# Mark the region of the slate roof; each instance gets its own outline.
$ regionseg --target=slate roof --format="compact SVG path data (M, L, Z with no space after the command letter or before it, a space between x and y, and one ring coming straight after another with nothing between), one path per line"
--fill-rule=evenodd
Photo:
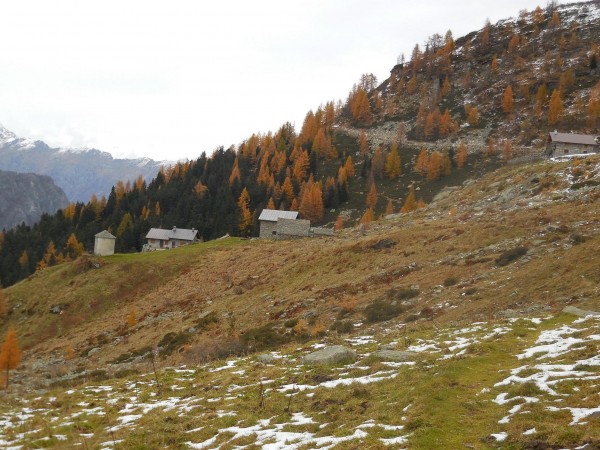
M95 235L96 238L112 239L116 239L116 237L114 236L106 230L105 230L101 232L100 232Z
M572 133L568 133L550 132L549 135L551 142L573 144L586 145L599 146L600 144L598 136L592 135L578 134Z
M145 239L169 240L174 239L192 241L195 239L198 232L198 230L192 229L183 229L177 228L169 229L151 228L147 234Z
M260 215L258 220L261 221L277 222L278 218L291 219L296 219L298 215L298 211L284 211L267 209L263 209Z

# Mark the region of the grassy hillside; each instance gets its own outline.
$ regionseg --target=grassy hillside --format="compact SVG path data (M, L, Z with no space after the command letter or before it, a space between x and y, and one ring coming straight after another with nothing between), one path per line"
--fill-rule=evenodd
M85 258L46 269L6 290L10 311L0 330L4 336L9 324L17 329L25 360L14 374L0 410L0 443L26 448L80 446L91 448L231 448L237 446L303 441L304 449L327 443L342 448L381 448L388 444L400 448L569 448L600 440L597 418L588 418L600 404L597 393L598 322L560 314L566 305L596 311L600 303L598 183L600 158L507 166L457 188L444 189L425 210L387 217L364 230L348 228L330 238L277 242L228 238L162 252ZM339 343L351 346L360 356L355 364L319 368L303 365L299 358L320 346ZM381 344L413 352L405 363L382 362L371 354ZM276 352L266 366L257 359L258 352ZM187 364L185 371L167 368ZM158 367L159 389L152 367Z

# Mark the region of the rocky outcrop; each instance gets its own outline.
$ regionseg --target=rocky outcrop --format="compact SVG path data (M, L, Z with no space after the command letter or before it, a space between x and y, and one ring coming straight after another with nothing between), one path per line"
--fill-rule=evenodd
M0 229L8 229L23 222L28 225L35 223L43 213L53 213L57 210L65 207L69 203L64 191L55 184L51 177L29 173L21 173L0 171Z

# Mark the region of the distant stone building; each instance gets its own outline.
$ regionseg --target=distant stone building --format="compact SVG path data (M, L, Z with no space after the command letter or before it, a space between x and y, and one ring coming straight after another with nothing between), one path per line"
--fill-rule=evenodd
M115 245L116 241L116 237L107 231L105 230L95 235L94 251L94 255L103 256L108 256L114 254Z
M195 229L178 229L176 226L170 229L151 228L146 237L147 241L146 248L148 250L157 250L174 248L198 242L197 233L199 232Z
M274 239L295 239L307 237L324 236L330 236L334 234L332 229L312 227L309 220L297 219L298 212L292 211L284 211L264 209L259 217L260 227L260 237Z
M277 230L276 230L278 219L283 219L296 220L298 216L298 211L284 211L267 209L263 209L259 217L260 229L259 237L264 238L276 238L277 234Z
M546 155L549 157L553 157L571 155L581 155L600 152L600 136L570 133L560 133L557 131L549 133L546 146Z

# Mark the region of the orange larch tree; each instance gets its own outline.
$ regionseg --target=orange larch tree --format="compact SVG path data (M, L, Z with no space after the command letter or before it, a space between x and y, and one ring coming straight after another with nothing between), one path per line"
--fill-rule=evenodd
M295 197L294 188L290 177L288 176L285 180L282 186L282 195L285 196L288 205L291 205Z
M249 236L252 230L252 221L253 219L252 214L249 208L250 198L248 192L245 187L242 192L238 201L238 206L240 209L240 216L239 229L242 236Z
M17 336L14 328L10 327L5 340L0 351L0 372L5 373L6 380L6 389L9 385L9 371L15 369L19 364L21 360L21 352L17 340Z
M414 171L419 174L424 175L427 173L429 162L429 158L427 152L428 151L424 148L423 147L416 161L415 167Z
M311 152L316 152L319 158L323 159L328 158L331 154L331 140L326 134L323 127L320 127L315 137L311 148Z
M308 153L306 151L302 151L295 159L293 169L293 174L295 179L299 182L303 181L307 176L310 165L310 161Z
M77 258L83 254L84 248L83 244L78 241L74 233L71 233L67 241L66 248L66 254L67 258L73 260Z
M322 190L321 183L312 183L309 181L303 190L299 208L299 212L302 217L311 221L312 222L318 222L322 220L324 215L324 210Z
M429 161L427 173L427 178L430 180L436 180L441 177L442 163L442 156L440 152L434 151L431 155Z
M344 168L348 177L354 177L355 173L355 171L352 158L351 156L348 156L344 165Z
M236 181L240 182L240 172L238 162L238 158L236 157L229 179L229 184L231 185Z
M369 190L366 200L366 206L369 208L374 209L377 203L378 197L377 189L375 183L373 182Z
M385 211L385 215L388 215L393 214L394 210L393 205L393 203L391 199L388 199L388 200Z
M508 114L512 113L513 109L513 91L511 85L509 85L505 90L502 99L501 103L502 109L504 113Z
M477 126L479 123L480 118L478 110L479 109L475 106L470 106L467 117L467 122L468 122L470 126Z
M407 197L400 211L400 212L405 213L410 212L416 209L417 207L414 185L411 185L408 196Z
M351 109L352 117L357 124L363 126L367 126L371 125L373 118L370 104L367 92L361 87L358 87L351 101Z
M385 168L386 174L390 180L396 179L401 173L401 161L400 157L398 153L398 147L396 143L393 143L390 151L386 159Z
M385 165L385 160L381 146L378 146L375 151L373 156L371 165L374 176L380 178L383 176Z
M561 22L559 13L556 11L554 11L554 12L551 19L549 24L551 28L555 29L559 27Z
M366 226L370 223L374 221L374 213L372 208L367 208L367 209L361 218L359 222L361 225Z
M537 6L535 10L532 13L532 18L535 25L539 25L543 22L544 18L544 13L540 6Z
M446 108L443 115L440 117L439 128L439 133L441 137L444 137L448 135L452 130L452 120L450 112L448 108Z
M519 35L515 33L511 38L508 45L508 53L512 53L516 50L517 50L520 44L520 40Z
M444 97L449 93L450 89L450 84L448 76L446 76L443 83L440 93L441 96Z
M559 90L555 89L552 93L549 106L548 119L549 124L553 125L557 124L560 120L562 116L563 112L563 105L561 96Z
M369 144L365 133L364 130L361 130L358 143L359 143L359 151L361 156L366 157L369 153Z

